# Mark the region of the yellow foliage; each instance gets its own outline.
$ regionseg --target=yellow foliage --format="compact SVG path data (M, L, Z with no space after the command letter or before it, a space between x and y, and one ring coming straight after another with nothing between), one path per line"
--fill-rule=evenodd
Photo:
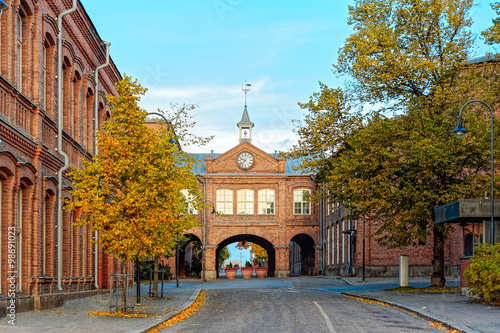
M178 139L187 137L186 128L180 124L175 128L161 128L157 131L149 129L144 124L147 112L139 108L137 103L146 90L126 75L116 86L119 96L108 96L112 117L102 125L102 129L97 135L99 153L90 161L82 160L82 169L73 168L70 174L73 180L73 202L68 201L65 208L69 211L81 208L82 213L76 222L81 225L90 224L93 231L98 230L100 245L109 253L113 253L116 257L132 259L162 255L171 256L176 243L176 236L198 223L197 218L187 213L189 203L181 192L184 188L189 191L196 207L203 205L196 178L192 171L194 161L191 156L178 148ZM188 108L182 108L173 118L186 113ZM186 121L186 127L193 125Z
M199 311L199 307L203 304L205 300L204 291L201 291L194 303L189 307L182 311L178 313L169 319L162 323L156 328L147 332L150 333L157 333L159 329L172 326L179 322L183 321L193 314L194 312Z

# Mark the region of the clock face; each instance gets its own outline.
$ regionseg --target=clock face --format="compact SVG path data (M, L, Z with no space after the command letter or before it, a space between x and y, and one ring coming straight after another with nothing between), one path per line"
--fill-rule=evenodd
M244 169L247 169L253 165L254 160L253 155L247 152L244 152L240 154L237 159L237 162L240 167Z

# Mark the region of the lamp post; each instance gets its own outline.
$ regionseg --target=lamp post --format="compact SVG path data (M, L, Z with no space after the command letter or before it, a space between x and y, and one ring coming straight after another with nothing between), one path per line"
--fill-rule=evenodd
M204 208L203 217L203 244L202 251L203 249L202 256L202 281L206 282L205 269L206 269L205 264L205 255L206 235L206 208ZM216 214L215 207L212 201L206 199L202 202L209 202L212 206L212 214Z
M491 118L491 191L490 195L491 199L491 206L490 229L490 244L493 245L494 243L494 207L494 164L493 135L494 125L493 127L494 119L493 112L490 106L485 102L481 100L472 100L465 103L461 108L459 112L458 123L456 128L451 132L458 138L463 138L467 134L468 130L463 127L462 123L462 119L461 115L463 110L468 104L476 102L485 105L489 109Z
M0 0L0 19L2 14L2 13L8 9L8 7L7 3L2 0Z

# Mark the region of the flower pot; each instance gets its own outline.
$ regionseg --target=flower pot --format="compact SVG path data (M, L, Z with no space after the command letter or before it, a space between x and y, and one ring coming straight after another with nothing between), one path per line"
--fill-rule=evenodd
M238 268L236 267L237 268L232 267L234 268L225 268L225 274L227 279L235 279L237 272Z
M257 278L263 278L267 275L268 269L267 267L255 267L255 271Z
M241 272L244 279L250 279L253 273L253 267L241 267Z

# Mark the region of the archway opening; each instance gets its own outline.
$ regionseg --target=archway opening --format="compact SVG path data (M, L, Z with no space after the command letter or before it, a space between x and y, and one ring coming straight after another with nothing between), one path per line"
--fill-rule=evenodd
M232 236L221 242L218 246L216 250L216 258L219 258L221 251L227 246L234 243L247 242L256 244L262 248L267 252L267 258L268 272L267 276L272 277L274 276L275 269L276 265L275 261L276 261L275 251L273 246L270 242L265 239L261 237L249 234L242 234L240 235ZM215 265L215 269L217 272L217 278L219 275L219 270L220 266L216 259ZM238 249L235 249L234 246L229 246L229 250L231 251L235 250L235 253L239 253ZM245 263L243 260L243 265Z
M289 263L290 271L290 275L313 275L315 270L315 257L314 242L312 238L308 235L304 234L298 234L291 239L290 244Z
M184 236L188 239L185 241L180 243L179 252L179 277L201 277L202 265L202 244L200 239L196 236L192 234L185 234Z

